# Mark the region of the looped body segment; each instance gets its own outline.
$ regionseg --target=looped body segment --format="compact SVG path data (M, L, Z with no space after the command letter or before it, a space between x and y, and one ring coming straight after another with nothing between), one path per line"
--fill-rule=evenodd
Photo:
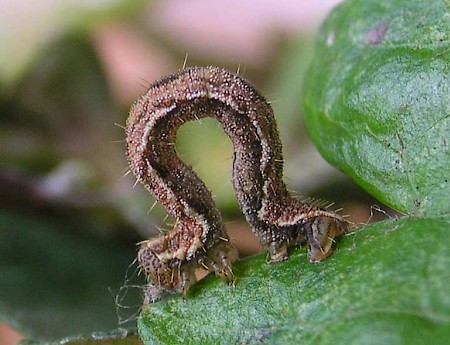
M237 258L236 252L228 240L221 215L214 202L210 192L191 167L180 160L175 149L176 134L180 126L189 121L209 117L216 118L232 141L234 150L233 165L233 186L242 211L260 242L269 252L274 262L286 259L288 247L301 243L308 243L310 262L317 262L327 257L331 252L333 239L346 231L347 223L341 216L316 206L303 203L290 196L283 181L283 166L282 147L272 109L261 94L249 83L240 77L224 69L213 67L191 67L166 77L155 83L133 104L126 126L127 155L131 169L140 182L164 205L168 213L176 219L174 229L166 235L146 241L142 244L138 254L139 263L149 281L146 303L156 299L161 291L171 291L185 293L195 281L194 269L201 266L228 280L232 280L232 264Z

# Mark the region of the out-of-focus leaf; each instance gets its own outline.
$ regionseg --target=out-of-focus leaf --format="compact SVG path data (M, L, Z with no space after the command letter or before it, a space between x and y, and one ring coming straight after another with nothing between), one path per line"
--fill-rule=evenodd
M366 190L391 207L406 213L429 215L450 214L450 106L450 5L448 1L436 0L427 1L379 0L351 0L343 3L330 16L322 28L314 60L304 88L304 110L307 127L314 141L326 159L349 175Z
M128 265L134 260L135 248L114 242L110 242L89 236L79 227L83 224L45 219L41 217L29 217L2 211L0 217L0 318L28 336L39 338L52 338L117 328L118 320L114 293L118 293L125 280ZM139 298L135 298L122 303L132 305L139 305Z
M450 219L417 219L403 218L369 225L339 240L337 251L333 256L317 265L308 264L305 250L294 250L287 261L279 264L269 264L264 254L237 263L235 267L236 287L228 286L218 278L211 276L195 286L187 299L175 296L148 306L141 315L138 324L142 340L148 344L358 344L388 343L393 344L427 343L446 344L450 336L450 270L450 248L447 244Z
M211 118L207 118L200 121L187 123L181 127L177 135L177 149L182 159L191 164L196 172L213 192L215 196L215 201L222 212L235 213L238 209L238 205L231 182L232 152L232 144L217 121Z
M15 90L0 100L0 106L5 113L0 130L0 156L3 163L20 166L35 172L38 168L47 171L54 166L43 166L43 164L77 156L96 163L96 170L108 177L105 171L115 171L113 167L122 166L125 162L122 155L114 154L122 147L110 143L114 140L113 132L118 130L114 123L121 123L108 90L108 86L92 45L87 36L74 34L65 36L49 45L46 50L41 52L29 67ZM114 178L120 177L120 170ZM118 157L123 158L119 163ZM122 139L118 136L114 139Z

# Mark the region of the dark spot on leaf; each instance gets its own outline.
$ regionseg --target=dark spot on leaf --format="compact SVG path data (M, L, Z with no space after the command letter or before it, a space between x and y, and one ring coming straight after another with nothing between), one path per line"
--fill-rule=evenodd
M414 204L416 208L419 208L421 204L420 200L418 199L414 199Z
M368 45L377 45L383 42L386 33L388 28L385 22L381 21L376 27L369 30L365 35L364 39L364 43Z

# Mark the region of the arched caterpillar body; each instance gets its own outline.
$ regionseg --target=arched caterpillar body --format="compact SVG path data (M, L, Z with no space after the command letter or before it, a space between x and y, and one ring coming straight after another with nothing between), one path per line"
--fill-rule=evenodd
M209 117L216 118L232 141L234 149L232 181L241 210L261 243L269 252L273 262L287 259L287 247L301 243L308 243L310 262L318 262L331 254L333 239L346 231L347 223L341 216L316 206L303 203L289 195L283 180L283 166L282 147L272 109L261 94L248 82L239 76L220 68L212 67L190 67L168 76L153 84L132 106L126 127L127 156L131 169L138 179L165 207L168 213L176 219L174 229L166 235L145 241L141 246L138 255L139 263L149 281L146 296L146 303L157 298L161 291L172 291L185 293L195 281L194 269L201 266L228 280L232 279L232 264L237 256L227 237L221 216L207 188L192 169L178 158L174 145L178 128L188 121Z

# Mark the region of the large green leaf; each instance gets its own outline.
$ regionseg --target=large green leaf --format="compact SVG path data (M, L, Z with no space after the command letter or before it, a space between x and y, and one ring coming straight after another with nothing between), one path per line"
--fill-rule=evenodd
M358 183L377 198L396 209L408 213L427 215L449 214L450 210L450 37L450 2L442 0L418 1L386 0L352 0L345 2L334 11L323 26L316 49L316 56L305 85L304 100L305 121L309 132L325 158L351 176Z
M330 258L316 265L308 264L305 250L295 249L287 261L279 264L269 264L264 254L237 263L234 270L236 277L236 286L228 286L218 278L211 276L196 285L186 299L176 296L148 306L141 315L138 324L141 336L146 344L291 344L296 343L313 344L402 344L423 343L446 344L450 336L450 249L448 241L449 218L431 219L404 218L380 222L368 226L339 240L337 252Z

